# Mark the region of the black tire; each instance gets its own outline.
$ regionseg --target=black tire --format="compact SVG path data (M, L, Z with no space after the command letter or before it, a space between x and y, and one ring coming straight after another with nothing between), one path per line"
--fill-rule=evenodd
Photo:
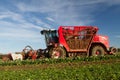
M116 55L117 53L117 49L114 47L110 47L110 54Z
M96 46L92 46L90 52L90 56L104 56L105 54L105 49L100 45L94 45Z
M49 53L50 58L56 59L61 58L65 58L66 57L66 53L65 49L61 47L56 47L58 48L51 48L49 52Z

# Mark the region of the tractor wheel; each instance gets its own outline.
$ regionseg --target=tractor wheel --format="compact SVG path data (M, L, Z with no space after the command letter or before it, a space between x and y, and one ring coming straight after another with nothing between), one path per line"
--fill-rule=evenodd
M91 56L104 56L105 54L105 49L100 45L95 45L97 46L93 46L90 51Z
M66 52L62 47L59 47L55 48L51 48L49 52L50 58L56 59L61 58L65 58L66 56Z
M113 47L110 47L110 54L116 55L117 53L117 49Z

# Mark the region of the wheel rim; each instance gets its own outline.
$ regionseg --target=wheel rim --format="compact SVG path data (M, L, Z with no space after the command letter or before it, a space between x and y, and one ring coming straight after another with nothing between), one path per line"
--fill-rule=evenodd
M91 54L93 56L104 56L105 52L104 48L101 46L97 46L99 45L92 47Z
M58 51L53 51L52 56L52 58L58 59L60 56L60 52Z
M49 52L51 58L55 58L56 59L61 58L65 58L66 57L66 53L64 49L62 47L58 47L56 48L51 48L51 50Z
M98 49L95 53L96 56L101 55L101 51L99 50Z

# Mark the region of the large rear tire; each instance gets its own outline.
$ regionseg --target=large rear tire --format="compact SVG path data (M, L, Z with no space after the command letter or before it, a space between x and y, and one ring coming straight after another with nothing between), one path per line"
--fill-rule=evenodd
M56 47L58 48L51 48L49 52L50 58L56 59L61 58L65 58L66 57L66 53L65 49L61 47Z
M92 46L90 52L90 56L104 56L105 54L105 49L100 45L94 45L96 46Z

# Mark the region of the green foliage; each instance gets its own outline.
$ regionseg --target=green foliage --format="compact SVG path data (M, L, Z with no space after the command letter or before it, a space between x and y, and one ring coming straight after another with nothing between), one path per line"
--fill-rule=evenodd
M6 62L0 61L0 80L119 80L120 78L120 55L106 55L108 56L98 57L83 57L70 58L62 59L47 59L49 58L44 59L40 59L33 61L34 60L30 60L18 61L20 60L14 61L10 61Z
M47 67L49 68L43 69L39 68L27 70L4 70L6 71L1 70L0 73L0 79L3 80L119 80L120 78L120 63L114 63L116 64L112 63L114 64L108 64L100 65L102 64L92 65L88 65L76 67L72 68L74 67L67 66L64 68L55 67L51 68Z
M60 59L62 58L58 59L53 59L47 58L43 59L31 60L25 60L21 61L19 60L13 61L9 61L5 62L1 60L0 61L0 65L2 66L6 66L19 65L24 65L29 64L27 65L38 64L53 64L62 63L75 62L86 61L90 61L88 62L93 61L100 61L107 60L116 59L120 59L120 55L106 55L108 56L96 57L80 57L70 58Z

